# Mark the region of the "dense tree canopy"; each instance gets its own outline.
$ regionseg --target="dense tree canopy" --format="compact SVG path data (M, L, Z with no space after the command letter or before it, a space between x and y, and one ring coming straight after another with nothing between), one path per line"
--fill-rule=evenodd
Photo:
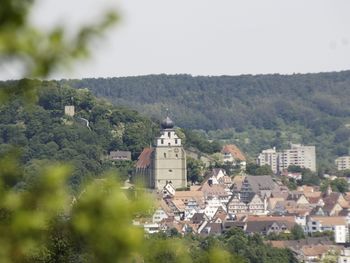
M317 153L317 162L320 169L330 168L334 167L334 160L336 156L349 154L350 140L350 132L348 128L350 108L348 101L350 97L350 71L338 72L340 73L298 74L286 76L277 74L271 75L256 75L207 77L203 76L193 77L189 75L151 75L147 76L100 79L90 79L63 81L77 88L86 87L98 96L104 97L117 104L128 105L158 120L168 107L180 127L205 130L211 139L220 139L237 144L254 158L261 149L274 147L287 149L289 142L316 145Z
M151 143L158 129L157 125L146 118L142 117L135 111L119 107L114 107L107 103L96 99L86 90L76 90L62 86L55 82L28 81L31 85L35 85L38 90L38 105L25 105L18 99L12 97L10 102L1 106L0 121L0 153L5 154L13 146L20 146L22 153L21 159L24 166L26 183L29 183L42 165L51 161L58 161L72 164L75 168L71 180L72 185L79 185L88 176L96 176L116 165L106 159L111 150L130 150L134 159L139 155L143 148ZM72 117L64 114L65 105L74 105L76 114ZM123 174L127 175L132 167L132 162L126 166L121 162L116 166L122 168ZM89 122L89 127L86 126L86 121L82 121L82 117ZM3 87L9 83L2 83Z

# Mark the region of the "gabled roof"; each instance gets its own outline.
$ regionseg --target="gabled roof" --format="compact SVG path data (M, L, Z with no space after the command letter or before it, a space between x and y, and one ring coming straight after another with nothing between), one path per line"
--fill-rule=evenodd
M245 181L247 181L251 187L253 191L254 192L256 193L260 191L258 190L273 190L276 186L276 185L272 179L272 177L268 175L263 175L259 176L246 176Z
M138 160L136 164L136 168L139 169L143 169L148 168L151 164L151 155L153 151L153 149L151 148L145 148L142 152L138 158Z
M164 200L165 199L158 199L157 202L158 208L161 208L168 216L173 215L173 211L171 209Z
M241 176L237 175L233 177L232 182L234 186L235 190L240 191L241 189L242 184L245 178L245 176Z
M217 235L221 234L223 230L222 225L221 223L208 223L202 230L200 233L202 235Z
M197 224L198 224L204 221L206 217L204 213L196 213L192 216L191 221L192 223Z
M310 218L314 221L319 221L323 226L325 225L329 226L340 225L346 225L346 217L338 216L313 216Z
M222 185L217 184L209 185L208 182L205 182L201 187L200 189L206 197L211 196L228 196L227 192L226 191L224 186Z
M212 219L212 221L216 221L219 217L222 222L226 219L226 218L228 214L227 213L222 207L219 207Z
M273 225L277 225L280 227L285 227L289 230L297 223L285 221L248 221L247 224L246 232L251 233L259 233L268 231Z
M224 153L230 153L234 159L237 159L241 161L246 161L246 157L244 155L236 145L232 144L230 145L224 145L221 152Z
M331 249L335 249L340 250L340 248L335 247L337 246L324 245L318 244L320 245L310 246L306 246L302 247L301 252L302 250L303 255L309 257L320 257L324 254L326 253Z
M220 168L213 168L212 171L212 176L217 177L220 172L220 171L225 175L226 175L226 171L224 169Z

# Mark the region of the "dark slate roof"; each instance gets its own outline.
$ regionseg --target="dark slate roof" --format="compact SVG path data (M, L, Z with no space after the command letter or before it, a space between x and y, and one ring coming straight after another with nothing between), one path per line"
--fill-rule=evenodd
M251 187L253 191L253 192L257 192L260 190L273 190L276 186L271 176L267 175L263 175L261 176L246 176L245 180L247 180Z
M174 126L174 122L167 116L161 123L162 130L163 129L172 129Z
M200 222L204 221L205 215L204 213L195 213L192 217L191 219L192 223L197 224L202 223Z
M249 233L260 233L265 232L274 224L276 224L281 227L282 225L286 226L287 229L291 229L295 224L287 221L248 221L247 224L246 232Z
M234 227L240 228L244 229L246 224L246 222L238 221L225 221L223 224L224 229L227 230Z
M218 235L222 234L223 230L222 225L221 223L208 223L202 230L200 234L203 235Z

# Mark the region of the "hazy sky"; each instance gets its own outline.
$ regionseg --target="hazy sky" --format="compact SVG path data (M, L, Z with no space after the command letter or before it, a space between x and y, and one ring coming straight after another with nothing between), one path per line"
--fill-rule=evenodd
M77 64L74 72L60 72L53 76L57 78L107 77L166 73L170 74L185 73L196 75L227 75L273 73L316 72L345 70L350 69L350 0L183 0L123 0L119 1L97 0L40 0L33 13L33 23L46 27L56 23L63 23L73 28L78 24L94 21L103 10L112 6L117 7L122 17L121 21L108 35L104 40L95 44L94 57L87 62Z

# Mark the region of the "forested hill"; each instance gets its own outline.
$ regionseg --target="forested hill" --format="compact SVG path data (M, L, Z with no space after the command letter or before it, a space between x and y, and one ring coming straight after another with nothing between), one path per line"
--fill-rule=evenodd
M136 111L121 107L116 107L100 99L96 99L88 90L80 89L76 90L53 81L21 80L19 85L36 88L38 92L38 102L34 104L25 103L19 98L14 95L8 103L0 105L0 157L7 154L16 145L21 151L21 161L18 165L23 166L24 172L23 184L30 184L42 167L46 164L54 162L70 163L74 168L73 175L70 179L72 187L79 186L88 176L98 176L110 169L119 169L121 175L126 177L129 169L133 169L133 162L127 162L116 163L109 161L107 157L110 151L117 150L126 150L131 151L134 159L136 159L144 147L149 145L153 140L154 136L159 132L159 126L148 119L139 115ZM64 110L65 105L75 105L75 117L65 115ZM0 82L0 88L8 88L17 83L17 82ZM89 121L89 127L86 126L86 122L81 123L81 117Z
M240 146L249 153L254 154L263 148L271 146L284 147L289 141L310 144L314 143L318 148L321 159L331 164L335 156L348 153L350 131L345 127L350 121L350 71L343 72L308 74L280 75L259 75L225 76L209 77L203 76L193 77L189 75L150 75L146 76L99 79L88 79L64 81L77 88L88 88L97 96L104 97L116 104L130 106L149 116L159 119L167 107L180 127L202 129L207 131L221 129L217 132L209 133L213 137L237 141Z
M238 76L198 77L193 77L189 75L150 75L146 76L99 79L86 79L70 82L74 87L90 89L95 95L105 97L115 103L133 106L150 116L155 116L159 118L161 113L168 107L179 125L183 127L210 130L228 128L232 127L241 129L250 125L259 128L271 129L277 127L280 121L287 123L298 122L312 128L315 120L320 118L335 117L344 118L350 114L350 71L335 73L306 74L284 75L259 75L255 76L247 75Z

